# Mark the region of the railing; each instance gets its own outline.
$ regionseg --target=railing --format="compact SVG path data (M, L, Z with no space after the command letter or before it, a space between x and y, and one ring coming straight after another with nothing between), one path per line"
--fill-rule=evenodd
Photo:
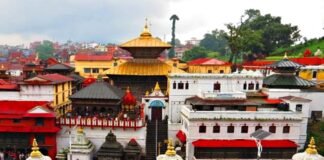
M107 128L113 128L111 129L117 128L121 128L125 129L128 128L132 128L135 130L138 128L144 127L145 125L144 119L142 118L133 120L121 119L122 120L114 119L103 118L89 117L80 117L82 118L76 117L60 117L59 119L58 117L56 123L59 125L70 126L68 127L78 126L82 126L94 128L94 127Z
M303 114L290 111L195 111L189 106L184 106L182 107L181 112L182 115L189 119L204 120L214 120L218 119L231 120L302 120L302 115Z
M206 98L219 99L246 99L246 94L242 92L203 92L202 95L202 97Z

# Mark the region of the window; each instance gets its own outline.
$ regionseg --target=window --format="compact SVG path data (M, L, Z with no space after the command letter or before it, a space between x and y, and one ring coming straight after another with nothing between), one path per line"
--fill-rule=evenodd
M252 81L250 84L249 82L248 89L249 90L253 90L254 88L254 83Z
M283 127L283 133L289 133L290 131L290 126L287 125Z
M217 123L214 127L213 125L213 133L220 133L220 127Z
M89 68L84 68L84 73L91 73L91 69Z
M220 74L223 74L224 72L224 70L220 70Z
M234 133L234 127L231 123L231 125L227 127L227 133Z
M246 81L243 85L243 90L246 90L247 89L247 85Z
M178 83L178 89L184 89L184 84L185 83L182 82Z
M219 82L215 82L217 83L214 83L214 91L220 91L221 87L221 86Z
M206 133L206 127L203 123L200 127L199 125L199 133Z
M272 126L269 127L269 132L272 133L276 133L276 127L273 123Z
M173 82L173 89L176 89L176 82Z
M241 133L248 133L248 127L245 123L244 126L241 127Z
M296 111L301 112L302 110L302 104L297 104L296 107Z
M187 81L185 84L185 89L189 89L189 83Z
M22 121L19 119L13 119L13 123L20 123Z
M256 88L254 89L259 90L259 83L257 81L256 86Z
M42 118L36 118L36 120L35 125L38 126L44 126L44 119Z
M92 73L99 73L99 69L97 68L93 68L92 71Z
M58 103L58 95L56 95L55 102L56 106Z
M57 94L58 90L58 85L55 85L55 91Z
M208 73L212 73L212 70L208 70Z
M259 124L255 127L255 131L259 130L257 129L262 129L262 126Z
M43 134L36 134L35 136L35 140L36 139L38 144L45 144L45 135Z
M313 71L312 74L312 78L316 79L317 77L317 71Z

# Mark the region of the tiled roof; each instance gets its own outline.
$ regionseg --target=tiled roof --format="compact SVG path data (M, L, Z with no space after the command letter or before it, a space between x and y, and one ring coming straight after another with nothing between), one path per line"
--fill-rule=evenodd
M285 97L280 97L280 99L289 100L289 101L304 102L310 102L311 100L310 99L306 99L301 97L291 96L283 96Z
M80 53L75 55L75 60L78 61L108 61L113 59L113 55L111 54L98 55L92 54L88 54Z
M282 59L282 60L275 62L269 65L268 66L268 67L273 68L283 68L287 67L292 68L299 68L303 66L304 65L301 65L290 60L286 59Z
M69 81L73 81L73 79L69 77L59 74L55 74L57 73L53 74L39 75L37 77L48 80L53 82L60 83L66 82Z
M189 62L188 61L188 65L230 65L230 63L226 62L213 58L199 58L194 60L193 60Z
M45 101L0 101L0 108L1 106L0 113L0 118L20 118L25 115L28 111L36 107L37 106L42 106L48 108L45 106L49 103ZM55 118L54 112L53 115Z
M22 83L21 81L20 84L56 84L63 83L69 81L73 81L73 79L69 77L58 74L54 73L56 74L37 75L36 77L30 78L26 80L25 79Z
M13 84L6 81L2 79L0 79L0 90L18 90L18 85L17 84Z
M311 87L316 85L314 82L306 80L294 75L274 74L269 76L265 78L264 77L263 84L268 86L271 87L282 87L286 88L305 87Z
M58 64L54 64L49 66L44 69L47 70L70 70L74 68L67 65L60 63L56 63Z
M120 100L123 96L123 91L116 87L111 85L106 82L102 81L98 81L82 89L76 93L69 97L72 99L104 99L109 100L107 99Z
M112 68L106 71L105 74L112 75L128 75L147 76L165 76L169 74L170 73L186 73L185 71L169 65L156 59L134 59Z

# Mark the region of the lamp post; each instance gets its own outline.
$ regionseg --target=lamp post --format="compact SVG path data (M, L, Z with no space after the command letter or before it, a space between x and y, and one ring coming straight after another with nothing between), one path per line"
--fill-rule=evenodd
M255 140L257 147L258 150L257 155L257 160L259 160L261 158L262 148L261 140L262 140L267 137L271 135L271 133L263 130L261 129L256 130L258 131L253 132L250 136Z

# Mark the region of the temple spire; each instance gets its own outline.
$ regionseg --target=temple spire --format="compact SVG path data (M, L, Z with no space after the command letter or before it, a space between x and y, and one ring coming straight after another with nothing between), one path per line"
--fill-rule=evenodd
M171 138L169 141L168 139L168 145L167 150L165 154L168 156L175 156L176 155L176 151L174 149Z
M317 154L317 151L314 138L315 137L311 137L308 147L306 150L306 153L311 154Z
M83 133L83 128L82 127L78 127L77 133Z
M158 82L156 82L154 89L154 91L160 91L161 90Z
M30 153L30 157L35 158L41 158L43 156L41 152L40 153L39 148L36 140L34 137L32 145L32 152Z
M285 52L283 59L288 59L287 52Z
M141 34L140 33L140 37L144 38L145 37L152 37L152 36L148 27L148 22L146 21L148 21L146 17L145 22L144 28Z

